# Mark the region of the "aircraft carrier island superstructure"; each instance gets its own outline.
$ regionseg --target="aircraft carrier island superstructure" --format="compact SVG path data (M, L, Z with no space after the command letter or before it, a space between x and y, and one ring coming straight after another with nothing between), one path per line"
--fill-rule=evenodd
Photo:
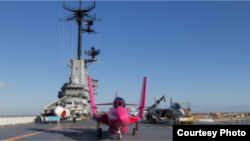
M81 4L81 0L79 9L73 9L66 7L64 2L63 8L70 11L74 13L74 17L69 17L66 19L60 19L60 21L68 20L66 21L76 20L78 27L78 53L77 60L71 59L69 64L68 65L71 69L71 73L70 77L69 82L67 82L61 87L61 91L58 92L58 98L60 99L44 107L44 111L43 116L59 116L65 119L71 119L75 122L75 118L79 118L83 115L89 114L88 104L90 101L89 95L88 78L88 66L92 63L99 60L94 57L100 53L100 50L95 50L95 48L91 46L91 50L85 50L85 55L92 56L92 59L82 59L81 50L82 33L97 33L89 27L93 25L93 21L97 21L96 16L92 17L87 13L95 7L95 0L93 5L89 8L82 9ZM95 96L96 94L97 96L98 80L92 79L92 84ZM82 22L88 28L83 28ZM85 19L86 16L89 19Z
M89 60L71 60L71 66L67 65L71 68L71 72L70 81L64 84L58 94L58 98L62 98L64 96L70 96L76 98L81 98L89 101L89 97L88 82L87 78L88 74L88 63L90 63ZM92 82L93 88L95 91L98 87L98 80L93 80L92 78ZM94 94L97 94L96 90ZM95 61L97 60L93 60L91 61Z
M58 92L58 98L60 99L64 97L65 96L71 97L71 99L69 98L64 99L62 102L69 104L71 104L71 103L73 99L78 103L82 103L81 106L85 106L81 108L83 108L87 107L87 103L91 102L90 101L89 96L88 79L87 81L88 73L88 67L90 62L99 61L96 59L93 59L89 60L71 60L71 65L72 66L68 65L71 69L71 72L70 81L65 83L61 88L61 91ZM92 79L92 84L95 96L96 95L98 94L97 91L96 91L99 86L98 84L98 80L96 80Z

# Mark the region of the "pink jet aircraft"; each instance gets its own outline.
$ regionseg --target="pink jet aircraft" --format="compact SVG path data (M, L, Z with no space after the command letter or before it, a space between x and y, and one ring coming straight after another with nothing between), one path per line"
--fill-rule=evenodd
M92 85L90 76L88 76L89 86L90 98L92 111L93 117L97 122L97 131L99 131L99 135L102 135L102 128L99 127L100 123L100 122L105 124L109 126L109 127L108 131L113 134L117 134L119 141L121 138L121 134L124 134L129 131L128 126L130 124L134 124L135 122L135 128L133 128L133 134L131 135L135 135L138 130L138 122L142 117L143 119L145 105L146 93L146 89L147 77L144 77L143 82L140 101L139 110L138 116L131 116L129 110L127 110L126 105L130 105L137 106L137 104L131 104L125 103L124 99L120 97L117 97L117 93L116 92L116 97L113 102L114 103L96 104L97 105L113 105L112 109L109 111L107 115L99 116L96 115L96 108L94 100Z

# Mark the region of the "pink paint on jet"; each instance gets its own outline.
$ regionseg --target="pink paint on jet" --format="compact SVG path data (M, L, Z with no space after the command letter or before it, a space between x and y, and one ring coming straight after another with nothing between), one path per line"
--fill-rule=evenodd
M95 109L96 109L94 100L92 85L90 76L88 76L89 85L90 97L91 105L93 116L94 119L98 122L97 126L97 130L99 130L99 134L101 135L101 128L99 128L99 123L101 122L109 126L109 127L108 131L112 133L113 134L117 134L119 139L121 138L121 134L123 134L129 131L128 126L129 124L136 123L136 127L134 128L133 135L138 131L138 122L142 117L143 119L143 114L145 106L146 94L146 88L147 78L146 76L143 80L142 90L141 93L139 109L139 113L138 116L131 116L129 110L127 110L126 105L132 105L137 106L137 104L131 104L125 103L124 99L120 97L117 97L117 90L116 92L116 96L113 102L113 103L95 104L97 105L113 105L112 109L109 111L107 115L105 115L97 117Z

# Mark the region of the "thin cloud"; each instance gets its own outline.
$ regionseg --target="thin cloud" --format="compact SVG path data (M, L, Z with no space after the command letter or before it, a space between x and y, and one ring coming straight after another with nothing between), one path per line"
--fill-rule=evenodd
M4 83L0 82L0 87L4 87L6 85Z

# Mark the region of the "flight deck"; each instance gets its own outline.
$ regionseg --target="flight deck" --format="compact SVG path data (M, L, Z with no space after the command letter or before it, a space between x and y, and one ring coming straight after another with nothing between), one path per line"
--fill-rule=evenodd
M118 140L116 135L111 134L108 130L107 126L103 124L100 125L103 129L102 136L99 136L96 128L97 124L93 119L87 119L83 120L79 120L74 123L71 121L64 121L60 124L54 123L48 124L50 123L35 123L23 124L11 126L0 126L0 141L4 141L23 140L27 141L42 140L50 141L51 140L71 140L69 141L78 140ZM134 125L129 125L129 131L122 135L122 140L146 140L150 141L157 140L162 141L160 140L168 141L173 140L173 132L172 134L173 126L173 121L160 121L154 124L152 121L146 122L142 119L139 123L139 130L136 135L132 135ZM204 122L198 122L195 124L204 124ZM212 123L205 123L208 124L214 124Z

